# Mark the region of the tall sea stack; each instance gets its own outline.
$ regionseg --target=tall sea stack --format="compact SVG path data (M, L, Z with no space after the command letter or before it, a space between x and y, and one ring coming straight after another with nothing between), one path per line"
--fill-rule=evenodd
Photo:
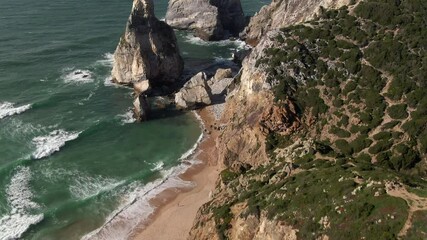
M134 0L131 14L127 23L125 33L121 38L114 55L114 64L112 72L113 81L122 84L131 84L145 80L149 80L151 85L161 85L173 83L181 75L183 68L183 61L179 53L176 38L173 29L164 22L157 19L154 14L154 5L152 0Z
M159 87L172 84L179 78L182 73L184 64L178 49L176 37L172 28L164 22L157 19L154 13L154 4L152 0L134 0L131 14L127 23L125 32L121 38L114 54L114 63L112 71L112 80L117 83L134 86L135 92L135 115L138 120L146 119L146 114L149 109L136 109L149 104L145 103L138 102L146 97L139 97L144 94L151 86L155 87ZM136 87L142 85L148 85L144 88ZM142 117L140 113L145 113Z

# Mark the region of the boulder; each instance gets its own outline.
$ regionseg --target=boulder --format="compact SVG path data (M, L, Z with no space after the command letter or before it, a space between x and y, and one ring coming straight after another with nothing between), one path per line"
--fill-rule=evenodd
M246 19L244 15L240 0L170 0L166 16L166 22L173 27L179 29L193 30L196 36L209 41L222 40L232 36L237 36L243 29L246 24Z
M199 106L207 105L211 104L211 96L209 87L207 84L207 77L204 72L200 72L189 80L181 89L175 96L175 101L177 108L184 109L193 109Z
M214 76L214 80L218 81L223 79L226 78L231 78L233 77L233 73L231 68L225 69L224 69L221 68L217 70Z
M127 23L125 32L121 38L114 54L114 63L112 71L112 78L114 82L121 84L132 85L142 81L149 80L151 85L158 86L171 84L179 78L182 73L184 64L178 49L176 37L172 28L164 22L157 19L154 14L154 5L152 0L134 0L131 14Z

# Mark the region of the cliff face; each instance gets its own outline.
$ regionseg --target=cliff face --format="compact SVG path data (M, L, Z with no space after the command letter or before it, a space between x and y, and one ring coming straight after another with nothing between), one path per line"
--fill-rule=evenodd
M230 36L237 36L244 27L245 23L245 19L240 1L241 0L199 0L195 1L189 0L170 0L166 16L166 22L173 27L179 29L184 29L193 30L197 36L205 40L221 40Z
M262 8L256 15L252 17L248 25L241 34L241 38L245 39L250 45L255 46L267 32L303 22L312 19L315 15L319 13L320 7L327 9L337 8L349 4L350 0L303 0L305 1L297 0L273 0L271 4Z
M412 202L417 201L422 209L427 209L427 205L415 199L424 199L427 170L427 120L426 116L427 98L424 91L426 62L423 36L427 36L424 29L413 30L414 24L425 26L426 3L422 1L389 1L375 0L355 1L347 7L334 9L347 1L283 1L274 2L262 10L255 19L265 19L267 28L258 23L256 31L249 27L248 32L255 32L256 47L244 61L240 77L236 79L237 85L228 96L222 121L223 125L217 145L220 152L219 161L224 167L211 200L200 209L188 239L370 239L425 238L425 227L426 211L414 210ZM319 12L318 17L298 25L280 29L273 29L307 20L318 11L320 4L326 4L332 9ZM408 190L419 194L407 194ZM379 7L388 11L378 11ZM399 21L404 18L412 21Z
M125 32L121 38L114 55L114 63L112 73L113 81L122 84L131 84L149 79L151 85L155 86L172 83L181 75L183 68L183 61L179 53L175 35L173 29L165 23L157 19L154 14L153 0L134 0L131 14L127 23Z
M217 143L219 154L219 161L227 170L220 175L226 175L229 171L241 174L269 163L265 142L268 135L272 130L288 134L297 130L300 124L300 120L297 114L295 104L289 101L283 103L283 107L278 108L274 104L274 95L272 91L272 87L268 81L268 69L262 66L258 66L257 61L265 57L265 49L272 47L276 44L272 39L277 35L277 31L272 31L253 49L251 53L244 61L242 65L241 75L237 79L238 85L228 96L222 121L227 123L224 127ZM233 187L225 183L220 179L221 184L217 187L212 201L200 209L195 221L195 225L191 231L189 239L237 239L241 240L262 239L283 239L292 240L296 239L296 230L282 222L268 219L265 215L253 216L246 216L247 205L243 203L234 205L233 196L239 191L243 189L247 183L243 183L243 186ZM221 210L230 211L232 215L226 216L229 222L225 223L217 215ZM227 225L231 227L226 235L222 235ZM225 209L220 208L225 205Z

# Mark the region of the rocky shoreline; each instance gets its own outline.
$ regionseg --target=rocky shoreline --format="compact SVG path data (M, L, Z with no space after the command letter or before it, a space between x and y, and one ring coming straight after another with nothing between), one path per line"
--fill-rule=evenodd
M274 0L251 18L248 24L244 23L240 1L199 1L192 6L193 1L181 0L171 0L165 21L175 28L190 30L205 40L218 40L237 35L254 48L249 51L235 55L240 65L236 68L214 68L213 72L202 69L187 77L178 88L174 89L174 103L179 109L187 110L209 108L214 119L207 133L215 133L214 162L221 170L211 199L202 198L206 203L199 209L189 235L182 236L182 239L296 239L300 236L312 236L318 231L316 239L329 239L326 233L337 234L328 228L330 222L328 216L316 216L321 220L305 217L303 213L310 216L312 209L301 209L291 212L287 207L294 203L288 194L293 194L306 202L305 196L310 195L310 204L317 198L306 191L299 197L300 187L312 187L299 183L297 187L289 183L297 177L318 183L325 179L316 179L316 174L310 175L309 171L318 171L322 174L333 175L334 168L316 168L316 164L341 167L367 167L356 161L347 166L343 159L344 153L350 154L348 161L354 161L353 149L345 148L352 141L357 141L356 136L348 131L338 131L336 125L349 123L348 117L341 122L331 122L327 129L318 128L316 124L328 124L330 115L340 115L335 112L327 112L328 108L335 109L342 107L346 100L332 101L329 97L344 90L332 93L328 87L344 87L336 83L330 83L326 77L334 78L338 75L337 61L341 61L343 72L352 80L351 71L360 72L359 66L348 66L348 48L366 47L366 44L344 38L334 32L345 31L335 26L341 24L353 29L347 38L362 37L355 33L363 31L354 24L357 19L354 10L360 2L369 0ZM322 59L318 49L334 43L339 44L344 50L329 59ZM337 188L349 189L336 175L326 179L334 182L326 184L325 189L338 181ZM380 146L364 151L373 155L383 150L384 146L393 146L388 142L381 142ZM313 82L322 82L309 92L298 92L299 88L310 87ZM332 25L326 25L327 29L316 29L326 19L331 20ZM338 194L336 200L347 202L348 196ZM178 211L179 204L168 208L169 213ZM324 36L328 41L320 43L316 42L326 33L331 35ZM162 235L161 239L177 239L173 235ZM335 141L334 130L337 135L348 140ZM324 50L332 53L340 47L336 46ZM333 77L325 74L318 76L321 71L330 71ZM362 184L357 175L353 185ZM295 28L301 28L300 32L289 34ZM294 98L297 93L301 94L299 103ZM368 142L372 144L371 136L365 133ZM338 174L349 174L340 168ZM315 105L303 110L305 104ZM326 213L332 216L336 212L331 210ZM337 151L333 157L326 154ZM365 187L360 185L353 193ZM337 214L343 214L339 205ZM276 217L280 210L283 218ZM402 117L409 116L403 110ZM380 196L379 190L374 197ZM379 98L384 97L381 91ZM207 10L202 13L198 9ZM335 18L341 18L339 23ZM419 160L415 157L409 160Z

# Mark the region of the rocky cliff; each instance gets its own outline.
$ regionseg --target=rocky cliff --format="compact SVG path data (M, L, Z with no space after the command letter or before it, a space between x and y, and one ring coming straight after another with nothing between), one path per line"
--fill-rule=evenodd
M183 70L183 61L179 53L175 35L173 29L165 23L157 19L154 14L154 6L152 0L134 0L131 14L127 23L125 32L121 38L114 55L114 63L112 73L113 81L120 84L131 84L149 79L151 85L156 86L172 83L179 78Z
M195 1L191 0L170 0L166 16L166 22L173 27L179 29L186 29L193 30L197 36L205 40L220 40L232 36L238 36L239 32L244 28L246 22L240 0L199 0Z
M348 4L351 0L303 0L305 1L297 0L273 0L271 4L262 8L256 15L252 17L248 25L241 34L241 38L245 39L250 45L255 46L267 32L303 22L311 19L320 13L321 8L326 9L338 8Z
M211 200L199 210L189 239L395 239L423 239L427 230L423 223L427 218L426 180L427 170L427 98L422 87L426 84L424 76L427 69L425 51L427 31L413 26L425 26L426 5L425 1L389 1L377 0L351 1L348 7L333 9L345 1L284 1L274 1L253 19L261 19L256 29L250 26L247 32L257 45L245 60L235 89L227 97L225 111L220 122L221 132L217 142L220 163L224 166ZM321 3L330 8L318 12ZM261 22L269 27L262 29Z

